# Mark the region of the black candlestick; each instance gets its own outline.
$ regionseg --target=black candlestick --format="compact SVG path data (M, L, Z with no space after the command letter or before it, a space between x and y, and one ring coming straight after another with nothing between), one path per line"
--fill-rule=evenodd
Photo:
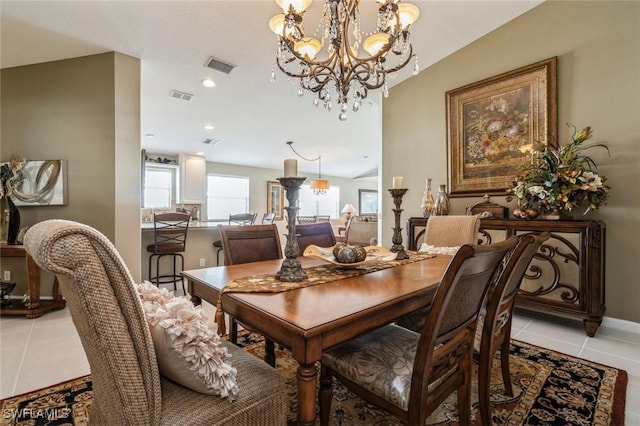
M408 259L409 255L405 252L402 244L403 240L402 233L402 228L400 227L401 213L404 210L400 208L402 203L402 197L408 190L406 187L401 189L389 189L389 191L392 196L396 208L393 210L395 217L395 225L392 239L393 245L390 249L391 252L397 253L396 259L401 260Z
M300 186L307 177L283 177L277 179L284 188L286 192L286 197L288 201L288 205L285 209L287 210L288 222L287 226L288 230L287 241L285 247L285 258L283 261L281 269L276 273L276 279L286 282L295 282L302 281L308 277L302 268L300 262L297 258L299 253L299 246L297 240L296 226L297 212L299 208L297 204Z

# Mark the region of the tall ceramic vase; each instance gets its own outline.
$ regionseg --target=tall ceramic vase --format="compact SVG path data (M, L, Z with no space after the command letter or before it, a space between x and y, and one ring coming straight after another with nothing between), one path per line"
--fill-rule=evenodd
M7 196L7 207L5 211L8 213L7 234L7 244L12 245L16 244L16 240L19 232L20 226L20 214L18 209L10 197Z

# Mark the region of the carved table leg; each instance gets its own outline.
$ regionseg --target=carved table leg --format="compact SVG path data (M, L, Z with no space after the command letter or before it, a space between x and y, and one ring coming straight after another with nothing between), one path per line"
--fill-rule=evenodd
M316 416L316 387L317 371L314 364L300 364L297 370L297 393L299 409L298 416L298 425L314 425Z

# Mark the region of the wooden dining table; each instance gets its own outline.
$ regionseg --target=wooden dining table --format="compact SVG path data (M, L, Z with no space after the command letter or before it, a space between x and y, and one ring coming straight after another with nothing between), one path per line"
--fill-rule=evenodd
M298 425L313 425L316 417L316 392L317 372L315 363L320 360L323 351L348 340L389 323L415 310L429 305L451 257L446 255L439 255L435 257L308 287L276 293L255 293L225 292L221 300L223 310L251 329L290 349L292 357L298 362L297 373ZM215 306L224 285L232 280L249 276L276 273L283 260L266 261L185 271L182 275L188 280L188 291L194 303L198 304L205 300ZM307 268L325 263L320 259L300 257L302 267Z

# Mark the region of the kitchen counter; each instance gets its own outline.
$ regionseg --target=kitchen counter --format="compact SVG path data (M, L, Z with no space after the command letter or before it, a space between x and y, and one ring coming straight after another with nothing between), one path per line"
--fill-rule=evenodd
M191 221L189 224L189 230L208 229L214 228L217 229L217 224L225 224L228 222L221 222L199 221ZM142 231L154 231L154 222L142 222L141 227Z
M189 225L186 244L186 248L183 254L184 258L184 270L189 270L201 268L217 266L216 251L213 246L214 241L219 240L220 236L217 226L220 224L227 224L226 220L222 222L200 221L191 221ZM141 254L142 274L143 279L148 279L149 261L150 254L146 248L154 243L154 222L141 222L142 246ZM286 244L286 225L284 221L276 221L281 237L281 243ZM161 272L169 275L171 266L169 259L161 261Z
M186 249L183 253L185 270L216 266L215 252L213 246L213 242L219 239L219 233L217 225L224 222L191 221L188 229L186 245ZM143 279L148 279L149 261L150 254L146 248L154 243L154 222L141 222L142 244L142 275ZM163 259L161 262L161 272L169 275L172 263L168 260Z

